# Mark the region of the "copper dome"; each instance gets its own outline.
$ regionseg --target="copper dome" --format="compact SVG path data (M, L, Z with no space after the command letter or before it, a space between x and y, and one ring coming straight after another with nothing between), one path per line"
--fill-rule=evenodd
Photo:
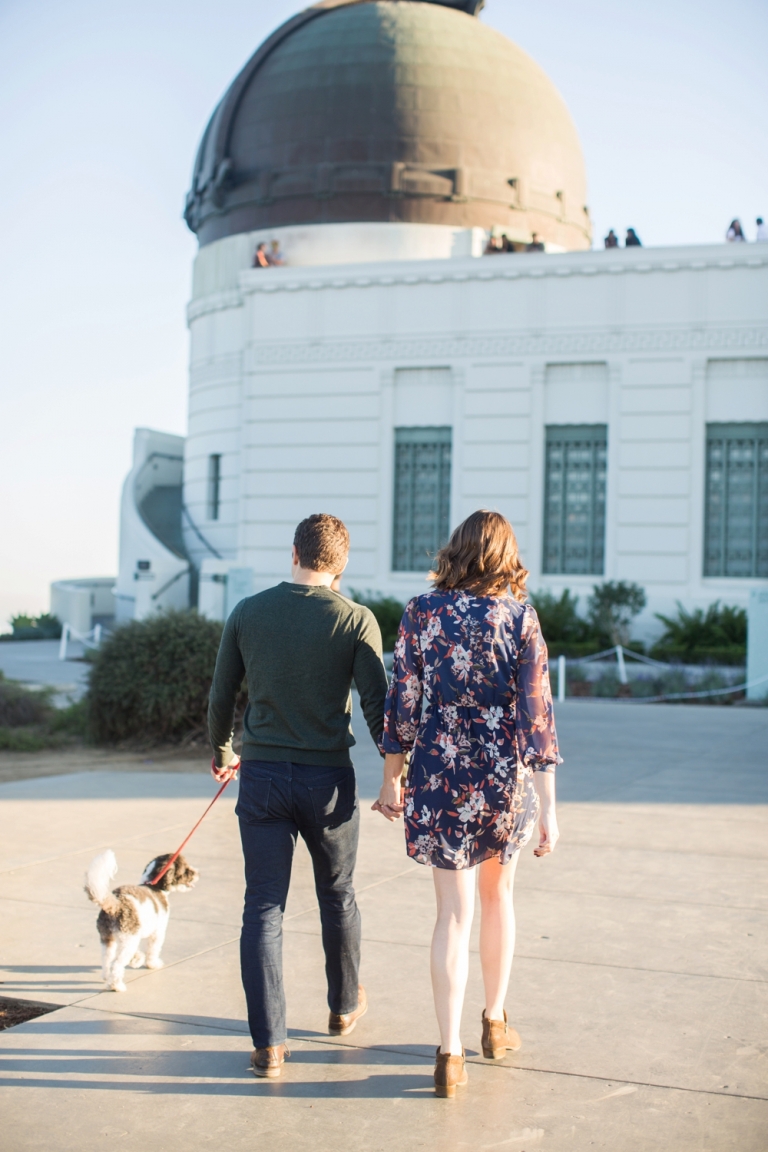
M585 202L585 170L577 133L564 102L539 66L505 37L475 18L483 0L326 0L294 16L262 44L232 84L207 125L198 153L184 217L203 245L234 234L283 225L389 221L505 228L519 236L537 231L543 239L568 249L589 248L591 233Z

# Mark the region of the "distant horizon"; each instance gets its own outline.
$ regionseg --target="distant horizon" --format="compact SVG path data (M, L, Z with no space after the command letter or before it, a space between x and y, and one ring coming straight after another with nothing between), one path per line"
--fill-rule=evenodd
M170 0L161 7L139 0L129 9L107 9L93 0L7 0L0 13L0 138L10 177L0 189L6 232L2 307L6 319L0 456L0 632L11 614L47 612L51 580L116 573L121 484L129 470L134 427L144 425L184 435L187 403L187 336L184 315L196 242L180 217L199 139L217 102L246 60L273 29L305 5L283 0L255 5L226 0L212 16L199 0ZM762 48L768 39L768 6L749 0L734 3L650 0L643 11L592 0L576 9L564 0L553 0L545 16L514 0L488 0L480 18L531 54L556 85L576 122L585 157L596 250L612 226L622 242L630 225L649 249L723 243L730 220L737 216L753 242L756 216L768 217L768 77Z

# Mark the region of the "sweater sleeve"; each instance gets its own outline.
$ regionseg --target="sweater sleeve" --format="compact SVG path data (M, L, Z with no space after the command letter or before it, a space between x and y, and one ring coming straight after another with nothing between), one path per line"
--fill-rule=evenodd
M384 703L387 690L387 678L383 663L381 634L378 623L370 610L365 608L356 643L353 667L353 678L359 694L363 714L373 741L378 745L383 729Z
M237 607L231 614L224 627L216 662L209 698L208 717L209 735L217 767L227 766L235 756L232 745L234 715L237 696L245 673L244 663L237 639L237 626L240 618Z

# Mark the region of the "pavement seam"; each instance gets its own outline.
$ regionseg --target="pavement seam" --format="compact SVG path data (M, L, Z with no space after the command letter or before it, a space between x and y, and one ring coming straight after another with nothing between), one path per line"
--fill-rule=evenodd
M618 893L592 892L581 890L553 889L522 884L518 882L516 886L516 893L527 892L543 893L551 896L569 895L633 901L666 905L681 905L699 908L723 909L737 911L747 911L765 914L768 913L768 906L761 907L732 904L721 904L690 900L659 898L635 895L625 895Z
M644 972L653 975L667 975L696 979L708 979L730 981L734 983L745 982L763 984L768 983L768 979L755 977L740 977L728 975L688 972L677 970L658 969L616 964L591 960L577 960L569 958L550 957L516 952L514 959L531 961L537 963L546 962L578 965L583 967L608 968L626 971ZM363 944L375 944L399 947L415 948L426 950L431 946L427 943L421 944L416 942L385 940L377 938L363 937ZM470 947L470 954L479 955L479 948ZM317 932L305 932L306 935L317 936Z
M597 1081L601 1083L627 1085L667 1091L678 1091L692 1094L768 1102L768 1097L739 1093L616 1077L602 1076L598 1074L505 1063L499 1061L493 1062L482 1060L478 1057L468 1057L466 1061L474 1066L495 1071L514 1071L553 1076L560 1076ZM404 1053L401 1048L395 1046L371 1044L367 1045L343 1044L332 1038L320 1035L302 1036L291 1035L289 1030L289 1040L295 1043L314 1043L326 1047L361 1052L382 1052L403 1057L407 1060L419 1060L431 1063L434 1059L433 1055L414 1052ZM195 1027L212 1032L221 1032L248 1037L247 1027L242 1030L219 1024L204 1024L197 1021L143 1013L116 1011L112 1015L133 1019L147 1019L162 1023ZM70 1008L76 1005L66 1005L61 1008ZM94 1010L83 1006L81 1010ZM47 1013L48 1018L55 1013Z

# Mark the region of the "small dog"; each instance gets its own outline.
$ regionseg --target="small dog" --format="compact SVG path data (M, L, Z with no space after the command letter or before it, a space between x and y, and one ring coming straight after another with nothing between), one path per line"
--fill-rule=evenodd
M118 871L114 852L109 850L94 858L85 876L85 892L101 909L97 919L97 927L102 944L102 972L109 989L118 992L126 991L124 976L126 966L139 969L144 963L149 970L163 967L160 953L165 938L169 917L168 893L191 890L198 878L198 872L187 863L182 855L178 857L156 886L150 883L161 871L170 858L170 854L159 856L147 864L138 886L122 886L111 892L109 884ZM146 956L138 949L142 939L147 941Z

